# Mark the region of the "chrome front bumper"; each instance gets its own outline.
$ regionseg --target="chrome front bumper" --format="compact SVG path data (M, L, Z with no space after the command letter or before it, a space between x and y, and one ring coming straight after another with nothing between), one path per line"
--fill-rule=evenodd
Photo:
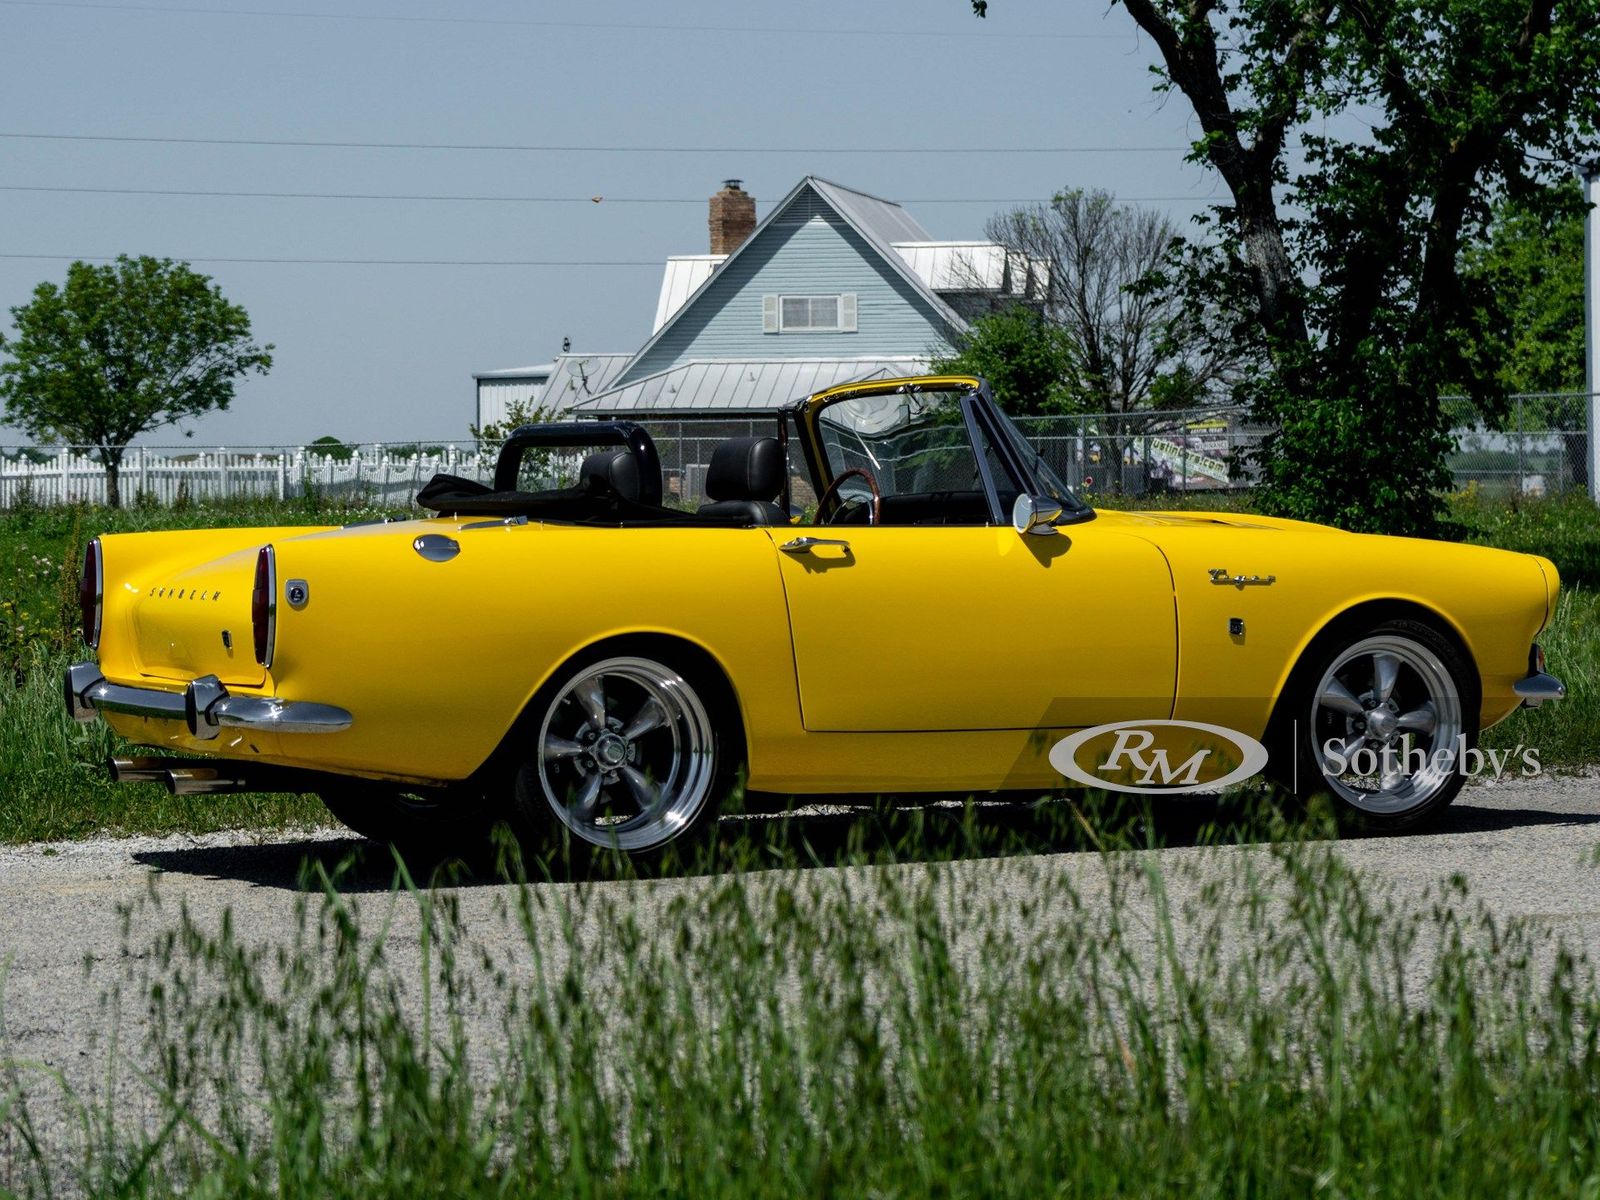
M205 741L216 737L223 727L287 733L332 733L350 728L354 717L343 708L312 702L230 694L214 674L190 681L181 692L114 684L105 679L95 663L77 663L67 669L64 682L65 702L71 716L82 723L94 719L99 710L185 722L191 734Z
M1522 701L1522 707L1536 708L1548 701L1563 700L1568 692L1563 682L1558 678L1543 672L1534 672L1514 684L1513 689L1515 693Z

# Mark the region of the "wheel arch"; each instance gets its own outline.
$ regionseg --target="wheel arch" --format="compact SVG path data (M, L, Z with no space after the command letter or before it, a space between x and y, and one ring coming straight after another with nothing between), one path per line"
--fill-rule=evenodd
M538 698L550 684L578 660L617 655L635 655L652 658L677 668L704 691L716 732L730 734L737 743L731 747L736 762L747 762L749 745L746 710L726 665L707 645L680 632L659 630L632 630L606 634L574 647L538 679L478 774L490 772L508 767L514 754L513 743L523 729Z
M1481 672L1468 640L1455 621L1439 610L1414 599L1403 597L1376 597L1359 602L1330 616L1303 638L1280 680L1266 732L1269 739L1275 739L1282 733L1282 725L1296 697L1306 687L1306 678L1327 647L1356 632L1393 620L1411 620L1426 625L1452 644L1469 668L1468 685L1474 737L1480 714L1482 691Z

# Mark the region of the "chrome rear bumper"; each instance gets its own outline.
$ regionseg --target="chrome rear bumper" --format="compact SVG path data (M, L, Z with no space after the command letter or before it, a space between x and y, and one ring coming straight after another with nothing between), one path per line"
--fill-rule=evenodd
M64 682L65 703L71 717L81 722L93 720L100 710L154 718L184 721L193 735L206 740L216 737L223 727L290 733L333 733L350 728L354 717L342 708L314 702L230 694L214 674L189 682L181 692L114 684L105 679L95 663L77 663L67 669Z

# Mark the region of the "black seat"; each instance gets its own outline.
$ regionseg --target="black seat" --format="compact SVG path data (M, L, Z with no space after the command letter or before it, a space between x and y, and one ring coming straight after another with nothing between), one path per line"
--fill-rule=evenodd
M627 447L616 447L593 452L585 457L579 469L579 487L591 494L616 497L637 503L641 496L641 483L638 465L633 451Z
M724 518L737 518L754 525L781 525L790 523L788 515L776 502L782 491L786 468L782 448L774 437L746 437L727 440L714 450L706 475L705 490L710 502L702 505L697 510L700 515Z

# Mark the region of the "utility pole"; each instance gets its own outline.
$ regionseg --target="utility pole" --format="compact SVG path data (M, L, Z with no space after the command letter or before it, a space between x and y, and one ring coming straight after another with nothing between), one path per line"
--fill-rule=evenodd
M1600 503L1600 159L1583 168L1583 188L1588 208L1585 225L1585 251L1584 272L1585 284L1586 380L1588 423L1588 481L1591 497Z

